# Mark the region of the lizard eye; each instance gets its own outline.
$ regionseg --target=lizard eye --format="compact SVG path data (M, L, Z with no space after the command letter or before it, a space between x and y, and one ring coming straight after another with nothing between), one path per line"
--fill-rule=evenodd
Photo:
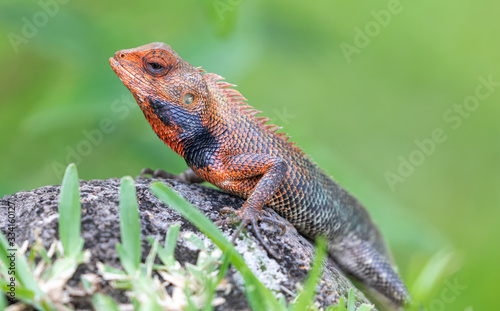
M167 67L164 61L160 58L152 58L145 61L145 67L148 72L153 75L158 76L163 74L167 72Z
M182 98L182 101L185 105L189 105L193 103L194 99L194 95L190 93L186 93Z

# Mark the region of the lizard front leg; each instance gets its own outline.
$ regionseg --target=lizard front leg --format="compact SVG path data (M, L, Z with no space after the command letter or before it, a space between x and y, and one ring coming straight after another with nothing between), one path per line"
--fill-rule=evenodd
M285 228L284 224L269 217L264 216L262 209L272 198L281 185L286 175L287 167L286 162L279 158L263 154L242 154L234 156L230 156L223 159L220 164L223 168L219 170L224 173L220 175L218 179L213 182L222 189L234 194L248 198L239 211L228 211L237 215L239 219L229 218L225 220L217 222L218 225L235 223L241 221L241 224L233 236L233 242L245 226L250 224L254 232L259 240L265 248L273 257L277 258L276 255L262 239L257 224L258 221L264 221L272 223L281 227L281 229ZM224 212L228 212L227 208Z

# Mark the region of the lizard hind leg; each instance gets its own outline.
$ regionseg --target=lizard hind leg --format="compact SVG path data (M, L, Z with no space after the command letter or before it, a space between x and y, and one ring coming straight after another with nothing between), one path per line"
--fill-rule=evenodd
M344 271L353 276L369 287L374 289L396 305L401 306L410 303L410 297L406 287L393 267L389 259L384 256L366 241L358 240L352 240L341 245L331 248L329 252L336 262Z

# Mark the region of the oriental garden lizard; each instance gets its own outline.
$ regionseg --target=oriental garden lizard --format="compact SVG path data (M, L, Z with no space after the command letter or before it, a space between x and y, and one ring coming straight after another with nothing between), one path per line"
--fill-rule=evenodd
M259 112L247 104L245 98L220 76L194 67L183 59L168 45L157 42L131 49L117 51L110 61L113 70L131 92L157 136L185 160L190 169L184 175L185 179L197 182L206 181L230 193L247 199L239 211L227 211L236 215L223 223L241 222L240 229L246 225L252 225L252 229L262 242L256 222L267 221L283 226L267 216L263 207L269 206L290 222L303 235L312 239L322 236L326 236L329 254L342 270L383 295L396 305L402 305L409 301L409 294L404 284L394 269L391 257L378 229L361 203L337 183L314 163L297 147L288 141L288 135L276 131L278 127L267 123L267 118L255 115ZM264 244L269 253L274 253Z

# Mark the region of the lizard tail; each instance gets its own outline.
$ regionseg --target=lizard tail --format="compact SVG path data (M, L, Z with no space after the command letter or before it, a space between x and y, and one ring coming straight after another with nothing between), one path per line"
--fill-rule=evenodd
M336 247L329 250L330 254L341 268L369 287L373 288L398 306L402 306L410 303L410 296L408 291L402 280L394 269L389 259L383 256L368 243L360 240L342 243L342 248Z

